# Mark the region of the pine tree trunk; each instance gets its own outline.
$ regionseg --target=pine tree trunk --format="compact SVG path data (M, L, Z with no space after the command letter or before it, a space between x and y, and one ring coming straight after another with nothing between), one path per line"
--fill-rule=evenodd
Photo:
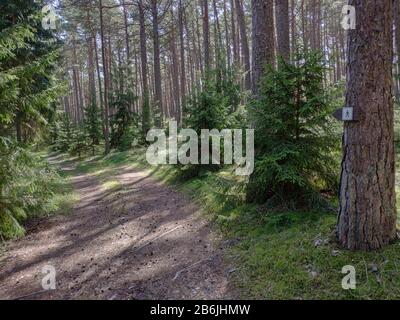
M400 0L393 0L393 12L394 16L395 36L395 43L397 63L396 62L395 70L397 70L396 74L397 78L395 80L397 90L396 95L400 97L400 78L399 80L400 74L400 6L399 2Z
M202 6L203 14L203 36L204 56L204 65L205 71L209 70L211 68L210 59L210 50L209 29L209 21L208 4L208 0L202 0L203 8Z
M104 81L104 130L105 150L105 154L108 154L110 152L109 135L109 106L108 102L109 88L109 83L107 63L106 53L104 32L103 13L102 0L99 0L100 24L100 32L102 52L103 71Z
M238 22L241 40L242 46L242 51L244 62L245 74L246 72L245 79L245 87L246 91L251 89L250 59L250 55L248 42L247 35L246 25L243 7L241 1L239 0L235 0L235 4L236 8Z
M160 127L163 122L163 116L162 93L161 78L160 55L160 47L158 19L158 15L157 0L152 0L153 35L153 45L154 71L155 93L155 103L159 109L160 115L160 119L158 123L157 123Z
M175 21L173 18L173 12L171 12L172 19L174 22L172 25L171 31L170 36L171 34L170 41L170 49L172 57L172 76L174 96L175 112L175 118L179 126L181 123L181 106L180 96L179 73L179 64L177 56L176 43L175 25Z
M140 34L140 50L142 73L142 93L143 97L142 108L142 130L144 135L146 135L150 125L149 123L150 119L149 91L148 87L147 62L146 32L145 19L145 13L143 5L142 0L139 0L138 4L139 12Z
M253 52L252 59L253 57L252 80L252 90L253 94L257 94L259 82L263 74L265 65L274 65L275 61L274 25L273 16L273 0L252 0L252 38Z
M232 0L230 0L231 10L231 29L233 49L233 62L236 67L239 65L239 58L237 38L236 33L235 12L235 8L234 1Z
M288 0L276 0L276 4L275 8L276 18L277 42L277 52L278 56L282 58L286 61L288 61L290 57L290 47L289 24L289 4Z
M229 31L229 27L227 13L227 4L226 6L227 1L224 1L223 8L224 27L225 37L225 43L227 59L226 63L228 68L231 66L231 47Z
M348 45L348 52L346 105L354 108L360 113L360 120L356 122L348 122L344 124L342 172L340 182L340 206L338 218L337 235L339 243L344 247L353 250L371 250L378 249L389 243L396 238L395 166L392 85L392 0L350 0L349 4L355 6L357 14L356 29L349 32Z
M185 106L186 102L186 77L185 56L184 34L184 8L182 4L182 0L179 0L179 28L180 50L180 65L181 85L180 83L181 91L181 102L182 104L181 109L183 110Z

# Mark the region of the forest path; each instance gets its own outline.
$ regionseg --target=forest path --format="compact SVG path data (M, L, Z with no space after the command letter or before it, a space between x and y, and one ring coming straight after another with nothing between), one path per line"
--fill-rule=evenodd
M64 171L71 171L74 188L81 198L70 214L42 219L31 224L28 228L27 236L17 241L7 242L4 253L0 258L0 299L14 299L18 298L33 299L221 299L232 298L227 274L229 273L223 260L223 247L217 246L218 242L207 221L201 215L197 206L182 194L165 185L154 180L149 172L135 169L127 166L120 167L111 178L119 184L109 189L99 182L97 176L76 172L74 163L65 163L60 157L50 159L54 164L58 161ZM43 291L41 283L44 276L42 268L47 265L54 266L56 273L56 290Z

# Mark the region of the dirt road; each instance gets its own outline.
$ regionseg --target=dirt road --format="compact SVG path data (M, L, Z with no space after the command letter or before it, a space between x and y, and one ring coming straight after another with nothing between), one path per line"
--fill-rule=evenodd
M73 183L80 199L70 214L37 220L29 226L27 236L20 240L7 243L4 252L0 258L0 299L208 299L223 299L232 298L228 277L228 267L224 264L223 253L224 249L218 245L210 226L190 199L153 179L147 171L136 170L129 167L121 167L113 178L118 181L118 188L107 190L94 176L76 173L72 164L63 164L63 169L73 172ZM56 290L42 291L43 267L54 266L56 273Z

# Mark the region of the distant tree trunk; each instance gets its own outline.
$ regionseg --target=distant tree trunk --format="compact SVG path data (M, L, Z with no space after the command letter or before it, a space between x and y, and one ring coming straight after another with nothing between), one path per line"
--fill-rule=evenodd
M143 97L142 110L142 131L145 136L150 128L150 113L149 96L147 68L147 59L146 34L145 17L145 13L143 5L142 0L139 0L138 3L139 13L140 35L140 51L141 55L142 77L142 93Z
M394 16L395 36L395 50L397 62L395 66L396 73L396 77L395 81L396 85L396 96L399 97L400 95L400 78L399 80L400 72L400 5L399 0L393 0L393 12Z
M97 74L99 93L99 98L101 113L102 124L102 128L103 136L105 136L105 125L104 116L105 114L103 100L103 94L101 78L100 74L99 57L96 39L97 35L94 34L94 32L92 32L92 36L94 40L95 57L96 63Z
M87 40L88 56L88 75L89 97L89 105L93 105L92 106L97 104L96 91L95 74L94 53L95 39L93 35L93 32L88 32L86 42ZM90 8L86 7L86 18L87 28L91 29L92 28L90 18L89 9Z
M181 100L182 106L181 105L182 112L184 108L186 103L186 77L185 56L184 34L184 8L182 4L182 0L179 0L179 27L180 49L180 63L181 69L180 67L181 81Z
M173 12L171 12L171 16L173 21L170 34L171 35L170 40L170 49L172 57L172 77L174 92L174 98L175 112L176 120L180 126L181 122L181 112L180 97L179 74L179 64L177 56L176 43L175 25L175 21L173 17Z
M133 85L132 63L131 52L129 40L129 33L128 14L128 10L126 6L125 0L122 0L122 5L124 21L124 29L125 43L126 57L127 79L123 81L126 86L127 92L133 93L133 90L131 88L132 83ZM134 102L130 100L130 110L134 112Z
M296 25L296 14L295 10L296 8L296 4L295 0L291 0L291 46L290 44L291 50L291 57L293 60L297 49L297 45L296 30L297 32Z
M267 64L274 65L275 59L274 25L273 16L273 0L252 0L252 39L253 51L252 55L253 59L252 78L252 90L253 94L257 94L259 82L263 74L265 65Z
M223 4L223 10L225 38L225 44L226 48L227 62L226 62L228 69L231 65L231 45L230 41L229 28L227 12L227 4L226 6L227 1L224 1Z
M238 66L239 64L239 55L238 50L239 52L238 46L236 32L235 13L235 11L234 0L230 0L231 8L231 29L233 48L233 62L235 66Z
M157 125L161 126L163 122L163 118L164 116L163 112L162 89L161 69L160 64L160 45L159 34L158 15L157 0L152 0L152 16L153 22L152 20L153 28L153 48L154 52L153 56L154 62L154 69L155 103L160 113L160 119L157 124Z
M394 115L392 93L392 0L350 0L349 5L354 5L357 13L356 30L349 30L347 75L346 106L353 107L360 113L360 120L356 122L346 122L344 126L342 171L340 181L340 205L338 217L337 235L339 243L345 248L353 250L371 250L378 249L389 243L396 238L395 162L394 143L394 127L393 123Z
M198 55L198 61L200 68L201 76L205 75L204 74L204 70L203 55L201 51L200 31L199 20L200 19L198 11L198 6L196 6L195 14L196 16L195 22L196 26L196 34L195 32L196 38L194 44L197 42L198 44L197 57ZM201 7L202 9L202 4L200 1ZM194 27L193 25L193 29L194 31ZM203 11L203 9L200 10Z
M306 19L307 19L306 15L305 4L305 0L301 0L301 23L302 39L304 50L307 51L308 49L308 45L307 30Z
M244 12L242 4L240 0L235 0L235 4L237 15L242 46L242 52L244 60L244 66L246 75L245 76L245 87L246 91L251 89L251 79L250 68L251 70L250 61L250 54L247 36L246 24L245 19Z
M94 55L94 38L90 36L87 40L88 44L88 71L89 93L90 91L89 98L89 105L94 106L97 104L96 93L95 76Z
M104 79L104 130L105 150L105 154L108 154L110 152L109 133L109 106L108 102L109 88L109 82L107 62L106 53L106 45L104 36L104 32L103 13L102 0L99 0L100 24L100 31L102 50L103 73Z
M204 67L206 71L210 69L211 68L210 59L210 46L209 33L210 35L209 28L209 17L208 4L208 0L202 0L203 8L202 7L203 13L203 36L204 56Z
M288 0L275 0L276 2L275 8L276 18L277 42L277 50L278 56L282 58L286 61L289 61L290 55L290 46L289 23L289 4Z

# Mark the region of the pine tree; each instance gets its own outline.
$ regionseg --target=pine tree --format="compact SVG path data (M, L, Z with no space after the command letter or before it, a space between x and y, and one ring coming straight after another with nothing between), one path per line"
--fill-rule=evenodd
M96 105L94 104L90 104L92 105L87 106L85 110L85 130L87 134L90 141L90 145L92 148L93 155L95 151L95 146L100 144L99 143L100 139L102 135L101 128L101 116L100 111Z

